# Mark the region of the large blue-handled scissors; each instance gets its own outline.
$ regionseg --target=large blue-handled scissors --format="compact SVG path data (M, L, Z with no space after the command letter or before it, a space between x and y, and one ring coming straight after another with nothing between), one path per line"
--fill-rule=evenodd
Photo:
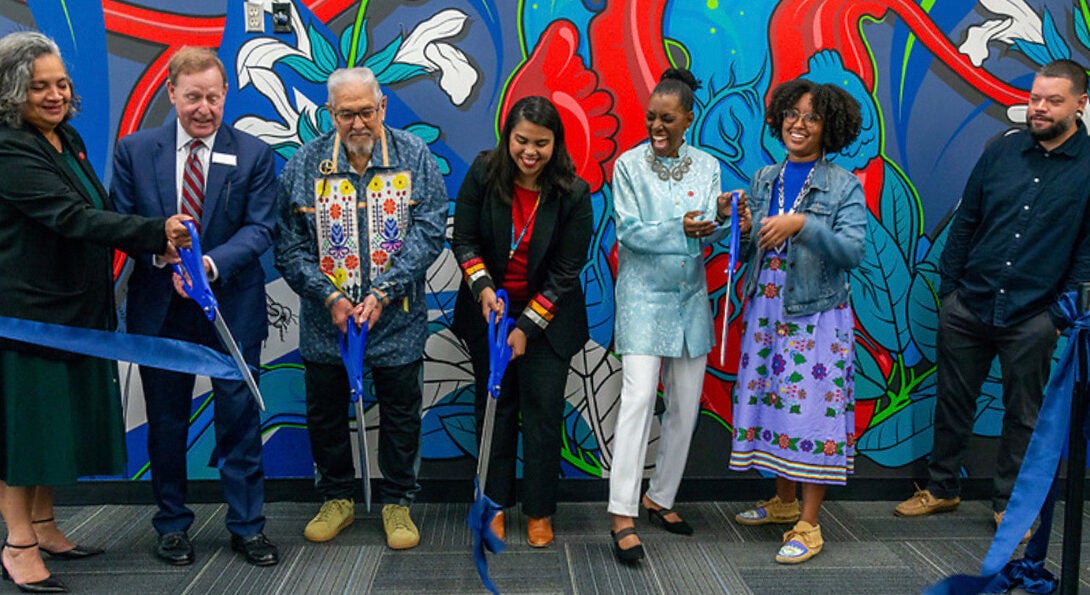
M730 219L728 264L726 272L727 276L727 282L724 294L723 323L720 344L720 363L724 366L727 346L728 330L730 319L730 306L732 302L731 297L734 290L734 274L738 259L738 254L740 247L740 224L738 210L739 192L731 192L731 199L732 213Z
M183 288L187 295L195 301L213 324L218 337L230 354L239 370L260 410L265 412L265 406L258 386L235 340L219 310L217 301L211 289L205 270L198 232L194 223L188 220L183 222L192 241L191 248L177 248L181 263L173 265L175 272L181 277Z
M371 495L369 471L369 461L366 437L366 427L364 422L363 377L364 358L368 331L368 324L357 325L354 319L350 317L347 322L346 333L340 335L340 351L348 376L350 391L350 400L354 403L356 415L357 439L357 447L366 512L371 512Z

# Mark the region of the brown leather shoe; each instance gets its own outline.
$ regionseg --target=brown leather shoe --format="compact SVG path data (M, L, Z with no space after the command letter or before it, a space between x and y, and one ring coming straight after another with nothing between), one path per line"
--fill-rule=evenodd
M895 507L894 514L898 516L911 517L927 515L935 513L951 511L956 509L960 502L960 497L948 498L936 498L928 489L920 490L917 486L917 490L912 497L899 504Z
M530 517L527 530L528 539L528 543L531 547L540 548L549 546L554 541L554 536L549 517L539 518L534 518Z
M490 527L492 531L501 541L505 541L505 517L503 511L498 511L490 523Z

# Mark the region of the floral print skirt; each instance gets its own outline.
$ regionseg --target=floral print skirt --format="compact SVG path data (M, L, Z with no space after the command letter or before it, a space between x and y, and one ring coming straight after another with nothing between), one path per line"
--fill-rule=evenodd
M844 484L854 465L853 312L847 303L832 309L807 316L784 317L782 297L785 277L783 253L768 251L759 274L757 292L750 301L743 316L741 359L733 399L734 428L730 467L737 472L757 468L794 481L829 484Z

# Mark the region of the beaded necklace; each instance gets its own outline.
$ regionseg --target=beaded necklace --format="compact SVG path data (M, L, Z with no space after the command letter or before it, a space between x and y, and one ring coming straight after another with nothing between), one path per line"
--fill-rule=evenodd
M679 158L677 163L672 167L668 167L656 158L649 145L645 160L649 163L652 170L660 180L665 181L672 179L677 182L681 181L692 165L693 159L687 155L683 158Z

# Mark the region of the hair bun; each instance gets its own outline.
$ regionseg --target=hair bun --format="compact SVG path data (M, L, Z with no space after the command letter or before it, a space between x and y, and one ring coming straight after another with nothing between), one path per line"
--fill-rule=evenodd
M676 80L684 84L694 91L702 87L701 83L688 69L680 68L670 68L663 72L660 78L660 82L668 80Z

